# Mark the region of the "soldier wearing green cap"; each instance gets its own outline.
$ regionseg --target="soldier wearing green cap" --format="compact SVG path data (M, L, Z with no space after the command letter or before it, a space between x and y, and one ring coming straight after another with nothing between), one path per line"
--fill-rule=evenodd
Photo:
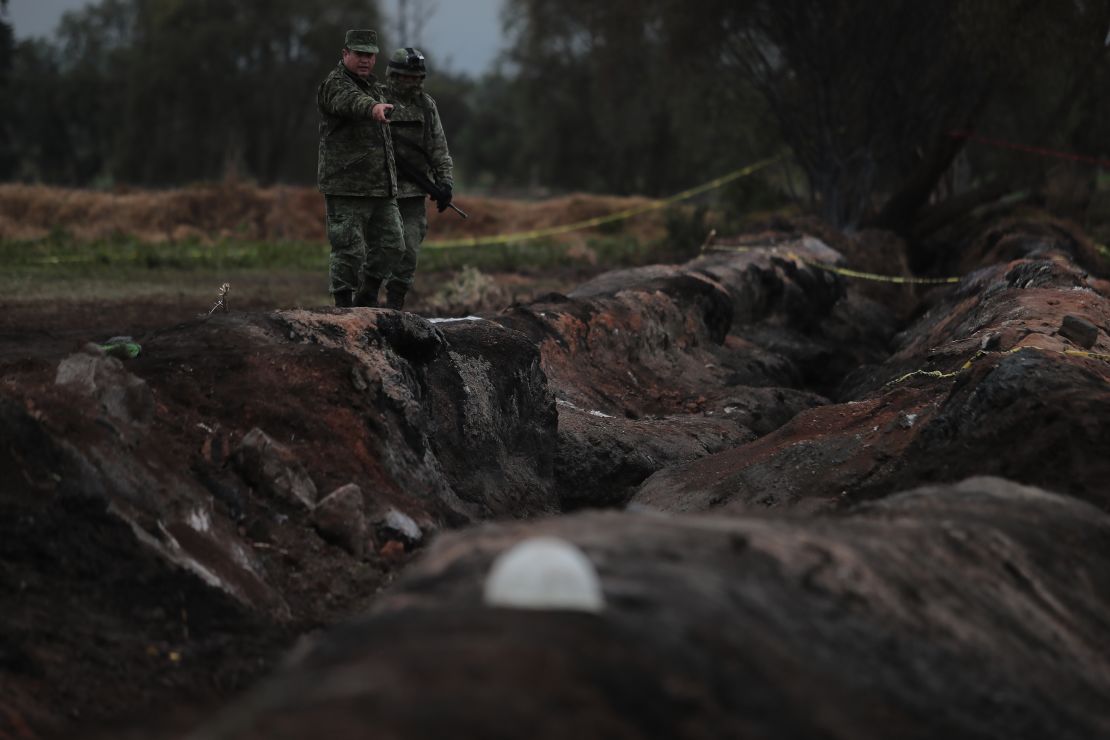
M388 100L395 106L390 119L396 156L422 172L445 196L437 201L437 209L442 212L451 204L453 185L453 165L442 124L435 101L422 89L426 74L425 57L418 49L408 47L394 52L388 62L386 91ZM413 282L418 260L420 246L428 230L424 190L402 173L398 173L398 203L403 223L405 248L404 253L386 284L386 307L399 309L403 307L405 296Z
M317 92L317 105L320 113L318 171L318 186L325 196L328 239L331 246L329 265L330 289L336 306L376 306L381 283L394 270L405 250L402 222L397 202L398 186L388 116L393 106L387 102L384 89L372 75L378 51L376 31L370 30L349 30L346 34L341 60L320 85Z

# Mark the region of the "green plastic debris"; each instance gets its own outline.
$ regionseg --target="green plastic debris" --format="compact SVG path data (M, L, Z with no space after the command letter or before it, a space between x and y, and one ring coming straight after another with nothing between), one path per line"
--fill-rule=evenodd
M97 345L107 354L122 359L133 359L139 356L141 352L141 345L133 341L131 337L127 336L113 337L103 344Z

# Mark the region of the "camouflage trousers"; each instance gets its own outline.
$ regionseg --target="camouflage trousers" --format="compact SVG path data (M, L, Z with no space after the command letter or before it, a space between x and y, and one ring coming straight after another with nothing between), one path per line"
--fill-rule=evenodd
M396 198L325 195L327 226L327 233L331 249L329 264L330 292L357 291L361 282L384 279L394 270L405 251L405 238Z
M418 262L420 247L428 231L428 222L426 212L426 196L398 198L398 205L403 223L404 241L404 252L393 270L389 282L403 284L406 288L412 286Z

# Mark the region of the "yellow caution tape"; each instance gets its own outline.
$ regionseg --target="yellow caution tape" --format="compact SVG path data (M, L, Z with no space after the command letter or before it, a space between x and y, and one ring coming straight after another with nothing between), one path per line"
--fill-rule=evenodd
M754 251L758 249L769 249L774 248L773 245L745 246L717 245L708 244L704 244L701 250L703 253L707 251L716 251L727 252L744 253Z
M1087 357L1090 358L1110 362L1110 355L1103 353L1099 353L1076 350L1064 350L1063 353L1067 355Z
M923 376L937 378L944 378L953 377L959 374L962 369L952 372L946 373L939 371L934 371L916 370L887 382L884 386L885 387L900 383L912 377Z
M783 157L779 155L742 168L666 198L647 205L564 225L507 234L471 237L450 240L428 241L423 243L422 248L446 248L484 246L511 243L558 235L628 219L641 214L664 208L672 204L720 187L732 181L750 175L779 161Z
M899 284L948 284L957 283L963 278L957 277L927 278L900 276L890 276L864 272L813 261L798 258L802 263L847 277Z
M793 252L787 251L785 256L800 263L847 277L899 284L950 284L957 283L963 278L957 277L927 278L900 276L891 276L865 272L833 265L804 258ZM703 251L723 251L740 253L753 251L757 249L775 249L776 245L772 244L748 247L744 246L718 245L707 244L703 247Z
M961 366L960 371L970 368L975 361L984 356L985 356L991 353L986 350L979 350ZM1015 347L1000 353L1001 354L1008 354L1015 353L1024 349L1029 349L1026 347Z
M914 370L888 382L883 386L886 387L900 383L910 378L919 376L939 378L946 378L955 377L972 366L976 361L985 356L1013 354L1024 351L1032 351L1052 352L1065 355L1085 357L1110 362L1110 354L1068 349L1064 350L1056 350L1048 348L1027 346L1019 346L1008 350L995 352L984 350L979 350L956 370L952 372Z
M730 182L755 173L779 161L784 157L780 154L726 174L702 184L641 207L627 209L607 215L559 226L498 235L470 237L448 240L431 240L423 242L422 247L431 249L461 247L488 246L512 243L563 234L587 228L595 227L631 218L652 211L661 209L673 204L720 187ZM33 264L58 264L66 262L90 262L99 258L80 256L52 256L34 262ZM128 259L142 259L141 254L129 257L115 256L112 261Z

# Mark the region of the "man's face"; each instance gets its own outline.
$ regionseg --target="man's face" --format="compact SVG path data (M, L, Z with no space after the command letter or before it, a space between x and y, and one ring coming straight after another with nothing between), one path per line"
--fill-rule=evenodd
M403 89L415 89L421 87L424 81L424 76L420 75L398 74L394 74L394 76L397 86Z
M373 71L376 61L376 54L350 50L345 48L343 51L343 64L349 71L358 76L364 78L369 78Z

